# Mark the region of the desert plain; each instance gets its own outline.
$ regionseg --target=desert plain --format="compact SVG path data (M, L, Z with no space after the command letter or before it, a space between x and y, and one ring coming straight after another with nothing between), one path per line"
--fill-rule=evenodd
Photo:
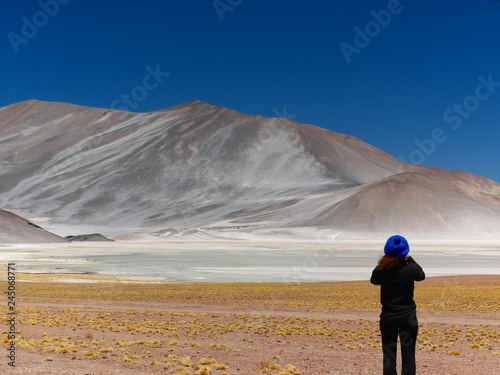
M379 304L379 289L368 282L371 271L382 254L379 241L271 241L258 243L250 241L176 241L146 242L119 241L111 243L84 243L28 245L6 245L0 248L2 290L7 291L7 263L15 263L16 319L15 368L8 365L8 300L5 293L1 306L3 353L0 368L2 374L88 375L131 374L202 375L266 374L273 375L369 375L382 373L382 356L378 326ZM415 292L420 328L417 346L418 373L427 375L458 374L497 374L500 367L500 243L496 241L413 241L411 253L426 271L427 280L416 284Z

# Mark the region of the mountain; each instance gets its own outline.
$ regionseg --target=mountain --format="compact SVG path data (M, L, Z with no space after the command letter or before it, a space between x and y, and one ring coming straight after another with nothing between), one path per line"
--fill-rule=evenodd
M418 236L463 237L487 236L496 237L500 234L500 186L490 179L465 173L406 164L357 138L287 119L248 115L199 101L188 102L163 110L145 113L84 107L62 103L28 101L0 108L0 207L14 209L28 217L43 217L46 228L62 234L74 233L76 228L87 233L100 232L107 236L138 232L154 232L158 235L198 231L205 234L236 232L267 234L302 233L306 236L357 238L398 233Z
M44 230L39 226L28 221L19 216L4 210L0 210L0 243L39 243L43 242L48 243L66 242L64 239Z

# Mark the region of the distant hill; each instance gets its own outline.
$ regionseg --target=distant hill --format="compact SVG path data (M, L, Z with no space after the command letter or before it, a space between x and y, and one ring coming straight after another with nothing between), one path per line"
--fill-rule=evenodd
M159 232L169 228L169 235L191 229L205 233L225 232L263 234L303 233L307 236L350 238L362 238L400 233L423 237L498 237L500 233L500 185L490 179L465 173L406 164L357 138L287 119L248 115L199 101L188 102L163 110L146 113L138 113L37 101L28 101L0 108L0 207L15 209L29 217L42 216L50 220L44 226L50 229L83 226L86 233L97 232L110 236L135 232Z
M15 243L49 243L66 242L64 239L58 236L44 230L39 226L28 221L19 216L4 210L0 210L0 243L8 244Z
M114 241L106 237L98 233L94 233L92 234L74 235L70 235L65 237L66 240L72 242L110 242Z

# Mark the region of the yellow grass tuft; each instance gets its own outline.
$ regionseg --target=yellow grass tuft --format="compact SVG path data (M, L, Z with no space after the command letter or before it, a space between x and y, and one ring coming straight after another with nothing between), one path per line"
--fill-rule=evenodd
M211 368L206 366L201 366L196 372L195 370L195 375L210 375L212 373L212 369Z
M110 347L108 348L101 348L100 347L99 352L103 353L107 353L114 352L114 349Z
M203 365L215 364L218 362L214 359L201 358L199 361L199 363Z
M192 364L191 358L189 357L183 357L185 358L181 358L177 361L181 364L187 367L190 367Z
M302 371L301 373L295 366L291 364L287 364L286 367L286 369L290 374L295 375L302 375Z

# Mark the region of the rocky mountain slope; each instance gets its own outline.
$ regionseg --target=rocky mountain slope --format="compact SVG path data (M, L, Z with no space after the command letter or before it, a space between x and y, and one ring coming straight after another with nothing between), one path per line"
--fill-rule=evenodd
M0 243L39 243L43 242L48 243L67 242L64 239L44 230L37 225L24 219L19 216L4 210L0 210Z
M485 236L497 238L500 233L500 185L489 179L465 173L405 164L357 138L285 119L248 115L202 102L192 101L163 110L145 113L83 107L62 103L28 101L0 108L0 207L15 209L26 217L42 217L47 228L63 235L75 232L75 227L83 228L79 232L100 232L107 236L135 232L181 233L186 229L209 233L248 232L264 234L286 233L325 237L360 238L398 233L418 236L465 237Z

